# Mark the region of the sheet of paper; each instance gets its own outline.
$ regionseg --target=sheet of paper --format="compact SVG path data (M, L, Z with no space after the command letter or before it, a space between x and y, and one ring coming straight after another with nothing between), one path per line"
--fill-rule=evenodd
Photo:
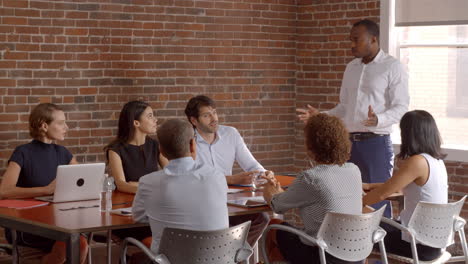
M233 193L237 193L243 191L243 189L237 189L229 188L227 192L229 194Z
M110 213L124 216L132 216L132 207L125 207L127 208L123 208L115 209L111 210Z
M241 206L244 207L252 207L263 206L267 205L266 201L264 200L263 196L257 196L253 197L240 197L236 199L230 200L227 201L228 204Z

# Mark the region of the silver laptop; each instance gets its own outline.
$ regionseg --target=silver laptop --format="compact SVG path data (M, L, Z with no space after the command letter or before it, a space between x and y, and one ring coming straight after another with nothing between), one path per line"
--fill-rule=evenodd
M34 199L56 203L61 202L66 202L88 200L99 199L102 190L104 177L105 163L93 163L91 164L63 165L57 166L56 185L54 195L50 196L37 197Z

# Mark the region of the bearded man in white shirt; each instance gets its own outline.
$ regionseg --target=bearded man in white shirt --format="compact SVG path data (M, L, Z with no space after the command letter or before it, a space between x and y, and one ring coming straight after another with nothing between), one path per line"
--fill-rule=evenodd
M185 113L188 119L193 126L195 131L195 139L197 147L197 162L210 165L224 174L227 184L234 185L247 185L251 184L256 174L263 171L268 177L274 177L273 172L265 170L261 164L255 159L245 144L243 139L239 133L234 127L219 125L215 102L209 97L203 95L199 95L190 99L185 109ZM247 240L252 247L259 238L268 223L268 215L262 213L240 216L234 216L229 218L229 222L231 226L239 224L249 220L252 221ZM233 175L232 170L235 161L245 171Z
M390 137L392 130L392 125L398 123L403 115L408 109L409 102L408 85L408 76L402 64L398 60L382 51L379 46L379 26L371 20L365 19L354 23L350 35L352 53L355 58L347 65L343 78L340 93L340 102L336 107L328 111L328 114L334 115L342 119L350 133L350 138L352 142L352 151L350 161L356 164L360 169L363 182L370 183L384 182L390 178L393 170L393 149ZM306 122L309 117L318 113L318 110L308 104L306 109L297 109L300 120ZM384 216L391 217L391 207L387 206ZM372 206L379 208L387 202L382 202Z

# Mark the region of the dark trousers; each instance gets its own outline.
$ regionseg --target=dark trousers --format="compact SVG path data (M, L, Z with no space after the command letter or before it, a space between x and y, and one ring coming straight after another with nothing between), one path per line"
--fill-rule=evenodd
M402 234L400 230L392 226L385 223L381 223L380 225L387 233L384 239L385 246L387 253L390 253L405 257L412 258L412 254L411 247L410 243L402 240ZM427 246L419 244L417 244L417 248L418 256L419 260L424 261L430 261L438 258L442 255L441 249Z
M303 243L298 236L289 232L281 230L276 230L276 238L279 249L283 257L292 264L311 264L320 263L320 258L319 251L318 247L310 246ZM362 261L352 262L341 260L330 255L326 252L326 258L327 264L360 264L365 263ZM283 223L285 225L292 226L286 223Z
M393 147L389 135L380 136L360 141L352 141L351 157L349 161L358 166L361 172L362 181L366 183L381 183L386 181L391 177L393 169ZM387 207L384 213L384 217L391 218L392 214L391 205L389 201L382 201L371 206L377 209L381 207L387 203Z
M118 237L123 240L127 237L132 237L140 241L148 237L152 236L151 228L148 226L143 226L145 227L140 227L121 229L113 230L112 233Z
M261 236L267 225L268 225L269 219L268 215L265 213L256 213L258 214L253 214L237 216L230 216L229 218L229 222L230 226L233 226L238 225L247 221L251 221L251 225L249 231L247 239L248 243L253 247L257 241Z
M49 253L52 249L52 248L56 241L54 240L24 232L16 231L17 243L18 245L23 246L39 249L44 252ZM5 231L5 236L7 240L11 245L12 242L12 232L11 230L6 228Z

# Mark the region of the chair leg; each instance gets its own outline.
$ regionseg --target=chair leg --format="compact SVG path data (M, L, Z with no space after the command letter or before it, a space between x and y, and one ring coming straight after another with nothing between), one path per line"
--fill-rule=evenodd
M120 264L127 264L126 256L128 244L128 241L126 240L124 240L121 246L120 259Z
M91 247L91 243L93 239L93 234L95 234L91 232L90 234L89 232L88 239L88 264L92 264L92 260Z
M107 239L107 264L111 264L112 260L111 250L112 244L112 230L108 230Z
M268 232L270 229L267 227L257 243L257 244L260 243L262 255L263 256L263 260L265 263L266 264L270 264L268 257L268 255L266 249L266 240Z
M463 251L465 259L465 264L468 264L468 248L465 233L463 227L459 230L459 235Z
M254 246L253 249L253 254L254 264L257 264L259 261L259 256L258 241L257 241Z
M326 261L325 252L323 248L319 247L320 260L320 264L326 264Z
M259 241L261 240L259 240L252 246L253 254L252 256L251 256L246 260L245 261L246 264L251 264L251 260L253 257L253 264L257 264L259 261ZM261 237L260 239L262 239Z
M411 235L411 247L413 259L413 263L415 264L419 264L419 260L417 250L416 244L416 240L415 240L414 236Z
M379 246L380 250L381 260L383 264L388 264L388 260L385 248L384 242L383 238L380 242L379 240Z
M16 230L11 229L12 241L12 263L15 264L19 264L19 255L17 241L17 235Z

